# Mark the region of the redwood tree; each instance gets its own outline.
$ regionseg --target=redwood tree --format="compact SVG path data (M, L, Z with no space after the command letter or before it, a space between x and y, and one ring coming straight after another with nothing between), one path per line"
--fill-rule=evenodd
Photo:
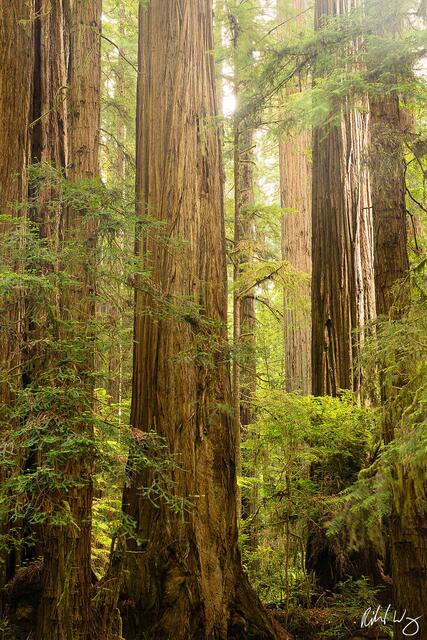
M352 109L346 104L341 105L331 104L332 110L341 110L341 115L333 118L331 123L315 127L313 133L313 185L312 228L313 273L312 284L312 352L313 394L338 396L342 389L358 389L360 381L355 366L359 336L354 336L354 330L362 328L374 315L375 304L374 295L372 239L372 220L369 178L365 158L368 140L367 118L365 114ZM347 0L332 3L328 0L317 0L315 7L316 28L320 28L327 17L348 13L358 2Z
M275 636L266 615L242 571L237 541L236 492L236 453L232 418L226 330L226 276L221 157L216 117L211 0L154 0L140 9L137 157L137 199L141 225L136 250L149 280L137 277L133 390L131 420L134 436L127 483L124 493L124 510L134 523L134 534L127 537L124 634L127 639L146 638L185 640L189 638L270 638ZM138 465L142 454L147 450L153 430L165 445L169 468L168 479ZM159 223L154 231L143 226L147 214ZM153 494L153 480L160 489ZM184 507L172 510L170 503Z
M16 230L15 223L26 216L27 181L26 170L29 153L29 126L31 115L32 59L34 3L27 0L17 0L16 2L0 3L0 49L2 57L0 70L0 213L9 215L10 219L0 221L0 231L3 241ZM22 349L24 326L24 302L22 290L13 286L8 287L4 278L0 299L1 324L0 329L0 410L1 436L6 444L9 438L5 430L16 423L10 421L8 413L22 384ZM1 551L0 586L4 586L14 575L16 560L14 554ZM22 266L15 252L2 243L2 271L22 271ZM0 522L1 534L7 536L8 522ZM2 465L0 469L0 481L5 481L6 467Z
M372 88L369 101L370 111L372 194L375 256L375 280L376 302L378 315L391 322L401 320L409 305L411 296L410 285L406 209L406 192L404 146L407 125L409 121L397 90L393 87L384 92L376 58L370 61ZM427 637L427 601L425 596L427 589L427 489L424 481L419 482L402 462L393 468L392 513L388 523L391 547L391 566L395 607L402 612L406 609L412 618L420 617L420 638ZM399 426L404 408L399 405L398 391L406 385L404 370L391 379L384 368L386 363L380 363L380 376L382 400L385 405L383 415L383 438L385 443L400 442ZM401 28L400 2L392 2L387 14L383 17L381 4L371 2L379 29L378 35L398 38ZM405 638L402 624L396 624L394 632L398 640ZM389 69L395 87L399 84L394 69Z
M370 101L372 141L373 211L375 235L375 277L377 308L379 315L392 321L402 316L410 299L410 286L408 278L409 264L407 248L407 236L405 190L405 167L402 144L403 136L403 116L398 95L393 93L387 96L373 97ZM415 486L417 482L403 465L398 465L394 470L392 513L390 518L391 568L395 606L401 611L407 610L413 618L420 617L421 639L427 631L427 610L425 594L427 589L427 490ZM397 390L405 384L405 374L403 370L393 381L386 381L384 372L380 372L382 400L385 404L383 415L383 436L385 444L390 444L395 438L399 439L398 427L403 410L396 401ZM402 624L395 624L395 637L399 640L405 639Z
M68 490L52 489L45 499L46 523L42 526L43 558L41 579L42 587L36 633L37 640L88 640L92 638L91 583L91 526L93 461L92 430L90 417L93 379L93 354L91 324L94 314L94 285L93 262L96 234L96 227L84 205L68 205L61 211L60 228L65 244L80 248L68 256L68 263L62 266L73 280L61 293L59 305L60 339L68 346L71 362L61 358L57 366L78 392L78 399L73 402L65 389L65 396L72 406L64 406L65 443L75 443L69 452L66 446L55 462L55 471L68 486ZM99 176L98 155L99 141L101 0L65 3L41 0L41 21L36 41L35 108L48 110L41 115L46 120L33 144L35 159L47 159L57 168L64 166L66 160L66 175L69 181L77 184ZM58 233L58 226L49 225L42 209L41 226L47 234ZM68 82L66 94L61 93L66 78ZM72 411L71 419L66 413Z
M281 206L287 210L282 218L282 258L288 261L297 270L305 274L311 275L311 188L312 177L310 152L311 148L311 131L307 129L289 136L283 136L279 143L279 155ZM285 287L284 294L285 311L284 316L284 341L285 386L288 391L301 390L305 395L311 392L311 320L309 308L304 307L305 302L310 299L310 284L302 283L299 292L302 299L296 305L289 301ZM307 19L308 0L293 0L292 7L299 15L295 18L296 27L302 28Z
M241 281L247 269L253 264L256 239L256 229L254 213L255 197L254 191L255 145L255 132L253 118L240 115L245 105L245 80L241 69L247 67L252 55L252 42L245 29L248 25L240 23L238 16L230 15L230 26L233 40L234 66L234 83L237 108L234 125L234 190L235 202L233 263L234 268L233 323L234 354L233 363L233 388L236 447L238 459L237 474L241 474L240 451L240 442L248 436L248 426L255 422L254 402L257 384L256 373L256 310L255 289L250 286L243 286ZM239 516L246 520L250 518L254 511L254 498L256 490L253 486L247 496L238 497ZM252 546L256 547L256 533L254 523L250 522L247 530Z
M369 175L366 161L368 146L368 122L366 114L350 105L347 98L341 101L331 98L328 123L313 127L312 273L312 394L339 396L342 390L350 389L357 392L360 387L360 373L357 366L358 342L363 336L364 325L375 315L372 239L372 218ZM349 568L342 565L345 554L337 553L333 545L322 532L312 531L308 541L307 568L315 573L323 588L333 588L339 580L349 573ZM334 2L327 0L317 0L315 4L315 25L318 30L331 17L348 13L354 6L362 3L349 0ZM355 557L355 575L375 573L375 566L362 568L363 557ZM358 468L352 468L347 460L345 475L347 483L355 480ZM337 477L330 491L339 491L340 481Z

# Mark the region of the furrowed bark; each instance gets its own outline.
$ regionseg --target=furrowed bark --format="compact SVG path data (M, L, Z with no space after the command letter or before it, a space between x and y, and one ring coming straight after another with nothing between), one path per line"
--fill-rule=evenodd
M27 213L34 235L44 242L52 253L57 252L62 238L62 206L52 204L58 200L53 170L64 171L66 162L66 138L64 134L67 123L65 95L66 83L66 70L63 8L61 1L53 3L49 0L35 0L34 35L32 58L33 62L32 93L29 157L29 164L38 163L40 172L45 171L46 186L37 189L33 180L29 180L28 191L31 202ZM46 376L53 366L52 355L46 345L51 344L48 338L52 333L50 314L46 313L47 299L39 291L33 292L30 287L25 294L25 305L22 383L23 387L37 393L46 382ZM26 566L44 553L39 528L32 526L25 517L22 526L23 549L20 563ZM38 442L24 451L23 472L34 472L41 463L42 446ZM40 258L37 262L38 275L45 276L56 267ZM58 296L50 296L49 303L59 318ZM33 420L38 421L38 416L29 409L23 420L28 424ZM37 266L33 261L32 268Z
M215 118L217 109L215 97L211 5L210 0L179 0L173 3L154 0L140 10L137 158L137 192L141 237L137 238L136 253L151 274L149 281L137 278L133 391L131 421L135 438L129 464L129 476L123 499L125 514L135 522L135 536L127 538L124 623L124 634L127 640L147 638L185 640L189 638L274 638L274 633L259 602L243 575L237 543L235 436L233 432L226 327L226 274L220 144ZM167 474L174 484L162 484L157 471L138 468L138 455L150 449L151 431L164 441L166 459L174 461ZM174 512L161 495L147 497L147 490L155 481L179 503L191 502L180 512ZM161 224L154 229L142 227L147 214Z
M256 228L253 208L255 203L254 189L255 145L255 131L250 117L240 117L237 111L234 126L234 183L235 207L233 260L234 264L233 323L233 335L235 351L233 361L233 394L237 457L238 461L237 470L238 475L242 474L240 444L247 436L249 427L255 420L255 412L253 407L256 391L256 309L255 292L253 288L242 287L240 280L249 266L253 264L256 239ZM241 28L235 16L230 18L235 56L235 94L238 110L245 105L244 84L239 67L239 52ZM247 521L254 514L254 487L249 495L241 497L238 489L238 516ZM255 523L251 522L247 531L252 547L256 548L257 540Z
M411 300L407 231L405 165L403 147L406 119L397 91L370 95L371 131L371 163L375 258L375 279L377 314L391 322L401 319ZM390 535L394 606L402 613L405 609L412 618L420 617L420 638L427 637L427 603L425 595L427 588L427 489L424 481L419 483L402 463L393 469L393 497L391 518L387 524ZM397 398L398 390L406 384L404 370L392 379L387 380L387 372L380 370L381 395L384 406L382 430L384 442L389 445L396 438L398 443L402 435L399 428L404 407L400 406ZM397 640L405 639L404 625L396 623L394 633ZM400 25L386 23L384 30L391 28L397 38Z
M96 225L85 210L68 206L63 213L64 238L68 242L76 242L81 248L81 254L73 256L68 267L77 284L65 289L60 301L61 318L64 323L61 337L72 345L81 344L77 361L66 365L74 369L80 381L79 390L82 400L73 410L82 416L72 422L70 436L80 443L73 455L69 454L59 460L57 470L71 486L66 495L59 491L49 496L52 512L64 512L69 522L59 524L49 521L43 528L44 559L42 569L42 592L36 631L36 640L87 640L94 637L92 633L90 544L91 529L93 451L91 446L92 430L90 419L86 422L84 413L90 414L93 379L93 354L91 330L91 320L94 316L94 288L93 257L96 239ZM59 136L68 134L67 146L61 141L62 148L68 147L67 178L76 183L99 176L98 157L99 137L101 0L88 0L84 2L72 2L64 4L65 19L69 30L68 105L68 131L58 131Z
M375 284L377 315L382 316L400 317L409 300L409 283L403 284L409 269L408 244L406 216L406 200L405 165L402 144L402 139L404 135L399 97L396 93L385 96L371 96L369 101L370 113L372 193L375 252ZM398 283L402 283L401 294L397 295L396 287ZM389 440L393 438L392 432L385 438Z
M237 281L243 270L253 262L254 247L256 240L256 229L253 213L250 208L254 206L254 133L250 123L244 120L236 123L235 142L235 162L234 166L235 176L235 275L236 289L234 295L234 342L236 351L234 355L233 365L234 387L233 391L236 395L235 408L236 418L236 448L240 446L240 442L247 437L249 426L255 422L256 417L253 405L256 393L256 305L254 288L241 294ZM250 495L241 497L241 517L247 521L254 514L255 488L253 488ZM255 523L249 525L249 536L252 547L256 548L257 538ZM243 471L238 468L237 473Z
M360 374L355 366L358 350L357 342L362 338L354 335L354 329L362 330L367 321L374 317L375 308L373 270L371 197L368 173L365 158L368 146L368 117L344 104L341 108L342 115L331 124L315 127L313 133L313 177L312 240L313 262L312 295L312 365L313 375L312 388L313 394L338 396L342 389L358 390L360 386ZM347 0L333 6L326 0L318 0L315 7L316 25L319 29L325 17L348 12L356 4Z
M32 109L30 133L30 164L38 164L44 185L37 189L34 184L29 184L29 194L34 202L29 211L33 230L38 232L38 239L44 240L51 251L57 253L63 237L63 214L62 207L58 202L58 184L52 173L57 170L59 175L64 175L67 161L67 120L66 87L67 77L65 48L66 42L63 4L62 0L54 3L50 0L36 0L35 7L33 59ZM51 329L46 315L46 299L39 299L30 292L27 297L28 303L25 337L26 343L24 383L27 387L31 385L35 388L52 365L51 355L43 345ZM55 267L40 260L37 264L40 275L45 275ZM59 305L57 299L48 300L55 308L55 312L59 318ZM29 458L35 453L30 451Z
M291 211L284 214L282 218L282 259L287 260L298 271L311 276L311 192L312 174L310 154L312 136L311 131L307 130L288 136L283 136L279 143L279 155L281 206ZM285 387L288 392L298 390L307 395L311 393L311 315L308 303L310 299L310 284L302 283L299 289L300 300L293 304L284 288L284 345ZM300 14L308 8L308 0L293 0L291 9ZM296 18L296 26L302 28L307 19L307 13Z
M34 3L27 0L18 0L12 3L0 3L0 49L1 53L0 80L0 213L11 217L0 221L0 233L2 237L1 262L6 271L22 273L23 265L18 256L19 243L12 248L6 244L13 234L18 234L18 225L26 221L27 178L26 171L29 153L29 126L31 113L32 63ZM22 289L13 284L8 289L5 279L0 301L0 412L1 436L4 443L4 452L7 457L16 455L10 442L10 431L16 427L16 422L10 418L9 411L13 408L17 392L22 389L23 363L24 301ZM15 550L1 552L0 562L0 588L4 586L14 575L19 559ZM4 538L3 543L9 544L10 523L5 515L5 520L0 523L0 533ZM0 482L8 478L7 466L0 466ZM23 462L17 459L15 464L19 465Z
M284 213L282 220L282 258L289 261L294 268L305 274L311 275L311 162L309 156L311 134L307 131L294 136L289 140L280 143L281 204L284 209L293 209L292 213ZM284 291L285 307L284 321L285 343L285 387L288 392L298 390L307 396L311 391L311 343L310 310L306 308L306 301L310 299L310 284L303 283L299 289L300 300L297 305L302 304L302 309L293 308L286 291Z
M375 316L375 302L373 269L372 214L369 176L367 164L368 142L368 116L361 110L357 110L345 100L341 103L331 104L331 122L313 129L312 276L312 393L317 396L328 395L339 397L341 391L348 389L359 393L361 381L361 372L357 362L361 342L364 338L365 324ZM320 585L327 589L332 589L349 574L348 569L341 561L341 557L324 533L311 530L307 551L307 569L315 574ZM318 30L329 17L348 13L352 8L361 4L358 0L341 0L335 3L328 0L317 0L315 4L315 25ZM358 577L364 572L362 555L354 559L355 568L349 573ZM378 573L373 565L372 575Z

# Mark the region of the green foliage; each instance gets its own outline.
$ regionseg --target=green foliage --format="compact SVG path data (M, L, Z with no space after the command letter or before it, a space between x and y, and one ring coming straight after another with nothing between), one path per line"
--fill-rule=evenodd
M16 335L25 342L16 346L20 349L19 365L13 372L0 370L0 383L9 386L13 402L1 409L4 446L1 453L0 470L2 478L0 501L1 521L11 524L1 542L2 547L14 546L24 555L34 544L34 534L43 523L59 526L74 526L71 510L65 496L95 479L95 494L98 490L96 477L101 485L110 473L110 492L106 499L118 506L128 441L123 438L127 401L121 396L119 406L101 410L101 394L94 405L93 389L97 381L109 382L103 363L105 352L118 340L130 344L131 311L128 304L130 287L136 264L116 238L134 233L134 198L105 187L100 181L68 182L61 172L46 164L30 166L28 178L30 197L20 217L14 218L11 233L2 236L0 279L1 304L7 320L7 306L21 299L20 333L13 324L2 327L12 341ZM66 211L78 216L81 226L92 225L97 235L96 250L81 242L73 232L58 236L55 230L64 223ZM67 308L67 300L76 302L76 295L80 305L90 304L96 312L90 316L73 313ZM128 345L122 354L121 375L130 376L130 350ZM74 460L89 460L86 474L76 476L72 471ZM106 303L110 312L116 310L122 319L119 328L104 311ZM86 277L96 279L97 287L86 292L84 281ZM21 534L23 530L34 532L31 536ZM106 268L112 262L115 269ZM108 405L105 390L103 400Z
M313 33L312 27L313 21L308 11L304 26L297 20L286 5L283 10L286 17L284 24L272 29L273 41L261 51L260 72L254 76L253 88L243 110L259 121L268 121L277 132L288 133L315 124L319 126L338 119L342 106L360 108L367 94L382 96L397 90L410 110L426 108L426 85L421 62L425 53L427 32L422 21L416 18L408 3L398 0L385 4L380 0L371 0L351 11L324 21L321 28Z
M101 106L101 148L102 170L109 185L118 187L129 186L133 187L135 166L135 126L137 59L138 40L137 35L137 21L139 0L129 0L125 3L117 0L103 0L103 31L102 48L103 90Z
M403 510L417 509L421 512L426 509L424 483L427 471L427 427L426 416L427 394L427 299L423 271L414 274L414 298L405 315L399 320L379 320L376 324L376 331L371 341L366 346L364 358L367 369L374 369L380 361L387 364L383 372L383 384L389 387L393 385L394 391L376 412L380 421L386 415L392 415L394 419L395 439L383 447L376 458L368 468L362 469L356 482L345 490L336 500L334 520L330 524L331 534L344 526L350 532L350 544L356 548L369 536L380 548L382 544L381 534L383 517L391 515L394 500L403 500ZM413 487L413 491L408 490L409 485Z
M250 522L242 523L242 538L245 560L252 578L262 596L269 601L282 602L294 592L310 599L311 587L310 579L305 572L305 543L309 522L321 523L330 514L335 494L357 478L358 471L366 462L370 443L377 429L375 411L358 406L349 394L339 399L329 397L319 398L290 394L271 388L257 394L257 420L243 441L242 447L253 452L256 462L244 470L247 485L242 483L243 500L248 487L255 485L257 489L256 503L253 509L255 514ZM259 543L256 549L251 548L245 534L248 527L257 531ZM287 565L288 580L284 578Z

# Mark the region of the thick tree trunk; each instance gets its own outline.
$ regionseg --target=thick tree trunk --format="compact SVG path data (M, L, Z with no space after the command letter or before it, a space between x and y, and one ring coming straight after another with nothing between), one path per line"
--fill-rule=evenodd
M33 36L30 53L32 80L28 85L32 91L31 102L31 126L28 131L29 137L28 163L43 163L46 171L48 162L56 168L65 168L66 138L64 134L66 123L65 95L66 75L64 45L64 19L62 3L49 0L35 0L32 21ZM26 568L22 569L8 589L9 616L21 633L33 631L40 593L40 563L28 564L44 553L43 527L33 527L25 517L20 526L21 544L21 565L25 561ZM49 351L49 334L51 330L46 312L46 298L41 299L30 290L25 293L25 312L21 350L22 356L22 385L36 394L40 391L53 366L52 355ZM28 217L41 238L48 243L49 249L53 252L57 251L61 236L62 220L62 207L51 207L56 197L52 179L47 179L47 187L36 190L32 184L28 185L30 196L37 199L37 205L28 209ZM42 463L43 445L39 442L26 450L20 465L22 470L34 472ZM40 259L38 267L40 275L45 275L52 267ZM23 421L40 420L40 416L27 414ZM17 616L25 599L26 615ZM58 315L59 309L54 298L50 303ZM27 494L26 499L30 500L39 497ZM26 546L27 538L31 539L32 545Z
M67 35L65 29L64 0L59 0L55 3L51 0L35 0L36 4L35 36L34 45L34 64L31 143L31 162L44 162L51 163L56 169L65 168L67 161L67 108L66 93L67 89L66 44ZM54 235L59 236L57 230L58 220L49 225L49 217L50 211L41 202L40 210L41 236L50 238Z
M42 569L42 592L36 632L36 640L88 640L93 637L90 600L91 574L90 558L93 454L91 445L92 429L83 416L68 425L72 432L67 435L79 443L73 454L61 456L57 470L70 486L65 496L61 491L49 496L52 512L63 512L70 522L59 524L50 522L43 526L44 559ZM68 159L67 178L76 183L99 176L98 157L99 133L101 0L88 0L64 5L66 23L69 28L68 113L68 129L56 119L59 152L55 159L61 158L67 147L63 137L68 133ZM90 321L94 316L94 276L92 263L96 230L95 224L88 220L90 212L69 207L62 213L65 242L76 242L81 250L81 256L73 255L67 268L78 284L65 289L61 298L61 318L64 322L62 339L69 342L70 348L77 356L76 361L65 366L73 368L80 382L79 387L80 400L74 406L75 413L83 414L91 409L93 357ZM56 16L57 22L49 36L60 36L60 3L51 3L51 26ZM42 70L53 72L53 56ZM62 43L58 41L57 57L63 54ZM58 63L59 75L62 75L62 65Z
M137 240L137 254L152 274L149 283L138 277L136 295L134 370L131 420L135 439L129 462L129 477L124 493L124 513L135 521L135 537L128 537L125 566L127 606L124 615L124 636L129 640L147 638L183 640L202 638L270 638L275 636L265 614L242 572L237 542L235 442L230 411L230 387L226 330L226 273L220 147L216 121L211 4L209 0L178 0L172 3L156 0L140 8L140 33L137 152L137 192L142 235ZM152 430L166 443L165 455L172 463L162 479L158 471L138 468L138 456L149 450ZM142 224L147 214L161 224L155 229L142 229ZM167 494L181 510L172 509Z
M420 480L416 488L414 479L403 468L396 471L396 475L400 472L400 479L395 477L395 485L393 489L393 509L390 521L391 547L391 567L392 573L394 606L401 616L406 611L411 618L419 618L420 633L418 637L422 639L427 638L427 605L426 601L427 575L427 493L424 476L424 488ZM403 640L408 636L403 633L404 625L396 623L394 631L394 637L398 640ZM410 631L415 631L414 625Z
M281 139L279 143L279 155L281 206L289 211L285 212L282 218L282 258L288 261L298 271L311 277L311 198L312 171L311 166L311 131L307 130ZM311 340L310 283L302 283L298 293L301 299L296 304L289 300L286 290L284 288L284 357L285 387L288 392L298 390L307 395L311 393ZM308 0L293 0L292 7L299 14L308 8ZM296 27L302 27L307 19L306 14L296 17Z
M363 328L364 324L374 317L375 304L373 270L371 203L368 172L364 161L368 140L368 122L367 115L348 109L344 104L340 121L323 126L315 127L313 134L313 184L312 233L313 267L312 290L312 346L313 394L338 396L342 389L353 389L357 391L360 385L360 375L355 366L358 351L357 343L361 336L354 336L354 330ZM325 16L346 13L355 4L349 0L333 7L328 0L316 0L316 26L320 27Z
M332 105L339 112L331 123L313 129L312 268L312 394L339 396L340 392L347 389L359 392L361 376L356 364L365 324L375 316L375 305L372 239L372 216L369 175L365 160L368 149L368 117L345 104ZM326 536L313 530L308 539L307 568L315 573L321 586L327 589L332 588L345 576L345 568L341 570L340 555ZM343 0L336 2L317 0L315 6L316 28L320 29L325 18L349 12L358 2ZM372 575L377 572L373 566ZM327 580L321 583L326 574Z
M313 142L313 219L312 346L313 394L338 396L342 389L360 390L360 374L355 365L358 352L357 344L363 334L354 335L356 329L363 330L364 325L373 317L374 309L373 278L371 212L368 176L362 164L367 141L367 123L365 114L346 113L339 124L315 128Z
M403 127L398 95L394 93L387 96L371 96L369 102L370 114L372 195L375 251L375 283L377 314L381 316L399 317L409 301L409 282L400 288L400 295L396 288L397 284L402 284L409 271L409 260L407 243L405 165L402 144ZM387 439L392 439L394 434L390 433Z
M66 160L66 105L65 101L66 69L64 43L64 20L62 2L53 3L49 0L35 0L34 28L32 92L29 163L40 163L46 172L48 164L60 170L65 168ZM22 386L36 392L46 381L46 375L52 367L52 355L49 351L51 328L49 319L52 314L46 314L46 298L29 290L25 297L26 312L24 317ZM49 175L44 188L35 188L33 183L28 184L29 194L32 200L37 200L37 205L29 207L28 214L34 232L37 228L39 238L44 240L52 253L57 252L62 235L62 208L60 204L53 206L53 202L58 201L53 176ZM21 563L27 564L43 554L39 531L24 518L21 528L22 542ZM22 464L23 469L34 472L41 461L41 446L39 442L26 450ZM39 275L46 276L53 266L41 258L37 263ZM51 296L49 302L59 318L58 300ZM25 417L25 421L38 418L29 413Z
M18 0L0 4L0 49L1 55L0 78L0 210L2 214L8 213L12 219L26 218L25 204L27 193L26 167L29 153L29 127L31 111L32 65L34 3L27 0ZM1 428L0 433L4 446L5 456L13 456L12 445L8 446L8 431L17 425L10 417L9 412L13 405L16 392L22 387L23 367L24 300L21 292L14 286L10 292L3 291L0 301L0 417ZM18 257L18 246L16 251L11 250L2 241L15 230L14 222L0 221L0 231L2 242L0 261L6 270L21 271L23 266ZM15 551L3 551L9 527L8 521L0 523L0 534L6 536L2 543L0 563L0 589L13 577L17 562ZM0 468L0 483L6 479L7 467L2 464ZM23 462L16 460L17 466Z
M378 314L392 320L401 317L410 300L410 284L408 278L409 264L407 243L405 166L403 152L404 125L398 95L392 93L384 96L371 96L370 101L372 146L371 151L372 191L375 247L375 279L377 308ZM427 601L425 596L427 589L427 491L415 486L414 481L404 468L395 468L394 473L392 516L390 520L391 564L395 607L402 613L405 609L412 618L422 616L420 638L427 638ZM385 372L380 372L382 399L385 404L383 419L383 436L385 443L390 443L395 438L403 409L395 400L396 390L405 384L404 370L397 379L387 382ZM397 624L394 629L397 640L404 640L403 625Z

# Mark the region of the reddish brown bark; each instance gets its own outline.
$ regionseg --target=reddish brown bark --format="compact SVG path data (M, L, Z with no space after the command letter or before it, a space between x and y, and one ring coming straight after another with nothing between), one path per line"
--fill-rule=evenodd
M275 636L266 617L242 572L237 544L235 441L230 411L230 383L227 359L226 324L226 274L220 143L215 118L217 110L215 97L211 5L210 0L179 0L173 3L155 0L140 9L137 163L138 212L142 223L147 213L162 225L156 230L147 230L137 242L137 254L151 274L150 283L138 278L136 294L134 372L131 420L135 438L124 497L124 512L135 521L135 539L127 539L125 590L128 604L123 621L126 639L147 638L185 640L189 638L269 638ZM152 429L165 441L167 454L174 457L177 466L169 472L174 484L165 487L178 501L190 499L190 507L176 514L160 496L156 507L142 492L159 476L153 471L138 469L137 457L149 442Z
M237 456L238 462L237 473L242 474L240 459L240 443L248 437L248 428L256 419L254 405L257 384L256 371L256 306L254 289L247 286L243 286L239 279L253 262L256 238L256 230L253 210L254 202L254 132L250 122L244 120L236 122L235 133L235 155L234 164L235 180L234 278L235 282L234 301L234 327L233 390ZM248 494L238 498L238 516L248 521L254 513L255 487ZM256 525L252 522L247 530L251 546L255 549L257 542Z
M29 151L29 125L30 119L33 29L32 21L34 10L32 4L23 0L19 0L15 3L2 4L0 8L0 45L2 53L2 63L0 71L0 199L1 211L16 219L25 216L25 209L22 204L26 199L27 182L26 169ZM22 341L23 299L13 290L11 295L5 294L1 299L3 323L1 335L0 364L1 368L0 397L5 408L9 406L14 396L14 389L20 389L22 375L20 350ZM3 237L14 230L13 222L0 221L0 230ZM19 264L9 264L11 257L4 246L2 258L9 267L20 269Z
M287 261L298 271L311 278L311 199L312 168L310 155L312 135L310 130L283 136L279 144L279 155L281 206L288 211L282 216L282 258ZM311 288L309 283L302 283L298 290L299 300L290 300L285 287L284 292L284 346L285 386L287 391L299 390L305 394L311 393L311 315L309 305ZM308 9L308 0L293 0L292 7L299 14L295 21L295 28L302 28L306 22L308 14L303 12ZM290 32L289 26L286 31Z
M34 3L26 0L18 0L12 3L0 3L0 49L1 53L0 80L0 213L10 215L11 221L0 221L2 271L22 272L23 266L20 256L20 244L12 248L5 242L18 232L18 223L26 218L27 181L26 170L29 152L29 126L31 114L31 89ZM22 387L23 368L24 300L21 288L12 285L8 291L4 279L0 305L0 433L4 446L4 456L15 456L10 439L11 431L17 424L10 417L9 411L14 405L16 394ZM2 552L0 568L0 588L13 577L18 559L14 551ZM1 522L0 533L6 537L1 544L8 543L9 522ZM0 482L5 481L7 474L7 465L0 468ZM22 461L15 460L18 466Z
M398 94L394 92L387 94L370 96L372 149L371 153L372 192L375 247L375 276L377 311L379 315L392 321L402 317L410 301L409 263L407 240L405 165L403 150L403 142L405 135L405 116L402 111ZM425 484L415 479L403 465L397 465L394 470L392 515L389 523L394 601L395 606L402 614L405 609L412 618L421 617L419 638L427 637L427 603L425 595L427 588L427 491ZM406 384L404 370L392 380L388 380L387 372L380 371L382 399L386 406L383 415L383 437L386 444L400 438L399 429L403 409L397 399L397 390ZM404 640L404 625L396 623L394 632L397 640Z
M65 454L58 458L55 469L69 485L66 495L59 489L46 497L45 512L65 516L65 522L55 524L50 515L42 530L44 556L41 575L42 590L36 630L36 640L88 640L92 638L91 583L91 570L90 561L93 453L91 443L92 431L83 414L91 409L93 354L90 321L94 314L93 292L94 288L93 257L96 229L85 210L67 207L63 213L63 232L65 243L76 242L80 249L79 255L73 253L66 268L78 284L64 288L60 299L61 338L70 344L71 353L77 353L77 360L64 366L73 368L79 381L78 390L81 400L72 407L75 414L81 414L82 418L68 422L67 438L75 439L79 443L73 455ZM40 104L49 107L49 121L38 145L40 158L45 155L57 166L64 162L68 150L67 178L74 182L95 178L99 174L98 159L99 133L101 0L89 0L85 2L49 3L48 11L40 26L39 75ZM64 57L63 20L66 26L69 45L70 63L68 70L67 106L68 122L66 127L59 84L64 80L65 61ZM47 233L57 233L57 228L52 231L49 223Z
M234 300L234 332L233 332L235 351L233 362L233 391L235 403L236 436L240 443L241 431L246 431L247 426L254 421L253 401L256 390L256 319L255 293L253 289L243 285L240 281L246 269L253 261L255 238L255 225L252 207L254 206L254 179L253 175L254 161L254 138L252 126L247 120L236 121L234 144L235 152L234 165L235 211L234 234L234 279L235 283Z
M29 194L34 202L28 213L33 231L37 230L39 239L43 239L52 253L57 252L63 237L63 214L57 191L58 181L51 171L65 172L67 153L66 63L63 1L35 0L34 41L32 56L33 62L32 97L29 164L39 164L40 182L36 187L33 183L29 185ZM51 365L47 336L51 330L46 312L46 299L29 291L27 295L28 310L25 320L25 356L24 385L36 388ZM53 269L53 265L40 259L37 264L40 275L45 275ZM59 316L59 307L56 299L49 300ZM30 456L35 452L28 452Z
M396 304L403 303L403 310L409 299L409 286L407 282L402 291L402 295L397 295L396 286L406 278L409 268L406 205L405 165L402 144L404 134L402 121L403 115L400 107L398 94L394 93L387 96L371 96L369 103L370 109L371 155L372 194L375 252L375 284L377 311L378 315L390 316ZM402 312L402 307L394 309L397 316Z
M369 178L367 164L368 142L368 119L365 113L357 110L346 101L331 103L331 121L324 125L315 127L313 133L312 271L312 394L339 396L342 390L360 391L361 374L357 361L365 324L375 316L372 233L372 214ZM308 544L307 568L315 573L320 584L327 589L333 588L346 574L341 562L340 554L324 533L312 530ZM358 0L317 0L315 4L315 23L318 30L328 17L348 13L353 7L362 5ZM352 576L364 572L362 555L355 559L356 566ZM372 576L376 572L373 565Z
M245 272L254 262L256 231L254 211L255 198L254 191L255 143L254 126L250 117L242 117L239 112L245 105L245 82L241 75L241 43L242 29L236 17L230 16L230 25L233 37L234 60L235 95L237 106L234 127L234 186L235 204L233 261L234 265L233 326L234 355L233 360L233 398L237 461L237 475L242 474L241 448L240 444L248 435L248 428L255 420L254 403L257 383L256 374L256 312L255 289L245 282ZM254 512L255 487L242 497L238 489L238 517L248 520ZM246 530L252 547L256 547L257 541L255 523L251 522ZM250 50L245 53L250 57Z
M358 389L360 385L360 374L355 366L358 352L357 342L361 339L354 332L361 329L374 316L375 302L374 297L371 200L368 173L365 159L368 141L367 116L343 105L336 105L343 115L329 124L315 128L313 134L313 201L312 218L313 230L312 327L312 364L313 376L312 389L314 395L338 395L342 389ZM316 25L320 27L325 17L347 12L355 4L349 0L338 5L327 0L318 0L315 7Z
M50 163L57 168L65 168L67 161L67 91L66 42L67 34L65 30L69 21L65 22L64 7L64 0L59 0L55 3L50 0L36 0L36 18L34 23L35 29L32 117L31 138L31 161ZM47 208L41 207L44 217L48 216Z
M280 143L280 160L281 204L283 208L293 210L284 214L282 221L282 258L287 261L302 274L311 275L311 161L309 155L312 134L306 131ZM299 390L305 394L311 393L311 333L309 304L310 294L310 285L303 282L297 291L300 298L297 302L290 301L285 288L284 294L285 304L284 328L285 334L285 386L288 391Z

